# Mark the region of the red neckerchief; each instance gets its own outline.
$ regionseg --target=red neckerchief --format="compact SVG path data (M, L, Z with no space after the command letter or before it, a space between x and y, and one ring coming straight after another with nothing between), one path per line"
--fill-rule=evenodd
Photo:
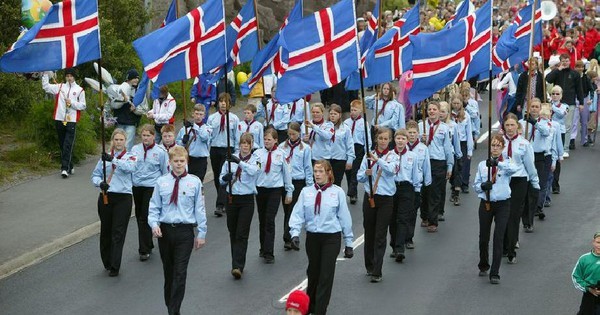
M336 129L334 128L333 129L333 134L331 139L332 143L335 142ZM334 126L335 127L335 123Z
M241 175L242 171L241 165L238 164L238 167L236 171L235 177L239 180L241 179ZM251 153L244 157L241 156L241 152L239 155L240 161L246 162L249 161L249 160L252 155Z
M220 132L222 132L225 130L225 126L226 120L225 122L226 117L226 113L222 112L219 110L220 115L221 113L220 126Z
M399 155L401 158L407 151L407 147L405 146L403 150L400 153L397 148L397 147L394 149L395 153Z
M534 124L531 131L530 141L532 142L536 139L535 138L536 125ZM537 122L539 122L541 118L539 118L538 117Z
M169 146L163 144L165 147L167 151L167 152L177 144L175 142Z
M313 125L319 126L324 123L324 119L322 119L319 121L314 120L312 121ZM316 139L315 138L315 134L314 130L311 130L309 137L312 140Z
M386 148L385 150L381 152L377 149L375 149L375 153L377 154L378 158L382 158L384 156L389 152L389 148ZM371 168L373 167L375 163L373 162L371 162L371 165L368 167Z
M317 191L316 200L315 198L314 214L316 215L320 214L321 204L321 192L323 192L328 188L332 186L331 182L324 185L321 187L317 184L315 182L314 186Z
M247 127L246 132L250 132L250 128L251 126L255 121L255 119L253 119L253 120L249 122L249 123L245 121L247 123Z
M362 118L360 114L356 119L352 119L353 123L352 122L351 132L352 130L352 134L353 136L354 132L357 120L358 120Z
M152 144L148 146L144 145L143 144L144 154L144 161L145 161L147 156L147 152L152 149L155 145L155 142L152 143Z
M273 122L274 118L274 114L276 109L277 104L275 99L272 99L272 103L271 112L269 116L269 121Z
M172 203L176 205L177 205L178 199L179 182L181 178L182 178L188 175L187 171L185 171L179 176L175 175L174 171L173 173L172 171L171 174L175 179L175 181L173 189L170 200L170 204Z
M508 142L507 153L508 157L512 158L512 141L516 139L518 137L518 133L513 137L511 138L506 135L506 134L504 135L506 140L508 140Z
M493 166L492 169L492 183L494 183L496 182L497 170L497 166ZM503 160L503 158L501 154L497 159L498 162L502 162Z
M408 146L410 151L413 151L415 147L419 144L419 139L418 139L413 143L415 144L412 144L408 143L407 146Z
M271 158L272 152L276 150L277 149L277 145L275 144L272 148L272 149L268 151L267 163L265 169L265 173L269 173L270 172L271 164Z
M383 100L383 104L381 109L378 114L378 116L383 115L385 111L385 108L387 104L390 101L388 100Z
M113 158L120 159L125 155L126 151L126 149L124 149L116 158L114 154L114 149L111 149L111 155ZM112 165L112 169L113 171L117 168L116 167L113 163Z
M433 123L429 122L430 128L429 127L428 144L427 142L428 146L432 142L435 131L440 122L439 118L435 123L431 124ZM435 126L435 130L434 128Z
M299 146L301 142L301 139L299 139L295 142L290 141L288 138L287 143L290 148L290 152L287 158L286 159L287 163L288 161L288 164L293 156L293 154L295 147Z
M295 115L296 109L296 105L297 101L293 101L293 103L290 114L290 118L291 118Z

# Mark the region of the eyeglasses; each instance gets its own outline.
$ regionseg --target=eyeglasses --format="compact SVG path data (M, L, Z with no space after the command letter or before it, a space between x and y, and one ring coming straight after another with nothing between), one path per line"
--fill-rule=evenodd
M561 95L561 93L551 93L551 95Z

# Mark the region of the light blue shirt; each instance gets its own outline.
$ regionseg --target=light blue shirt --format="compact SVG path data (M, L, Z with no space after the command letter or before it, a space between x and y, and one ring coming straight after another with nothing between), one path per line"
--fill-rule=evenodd
M255 156L251 154L250 158L247 162L241 161L238 163L231 162L231 172L233 173L232 190L231 195L257 195L256 182L258 175L259 167ZM221 185L225 185L227 192L230 192L229 184L222 179L229 171L229 162L226 161L222 166L219 178ZM236 173L239 167L241 167L241 173L238 179L236 177ZM242 158L238 153L238 158Z
M319 125L313 124L313 128L308 128L309 132L309 143L312 149L312 159L315 160L325 159L327 160L331 159L331 138L333 137L334 129L334 125L329 121L324 121ZM301 134L303 138L306 130L304 123L301 127Z
M539 189L539 180L536 168L534 162L534 152L529 142L521 136L519 136L513 140L511 145L512 157L511 161L515 167L515 171L512 177L526 177L534 188ZM511 141L505 134L505 147L502 153L504 160L508 160L508 145Z
M137 158L136 169L133 174L133 186L140 187L154 187L157 179L168 172L169 159L168 154L163 148L156 144L144 154L144 143L139 143L132 148L132 152ZM143 158L145 154L147 158Z
M269 118L268 120L269 124L273 126L277 130L287 130L288 126L290 122L290 117L291 103L285 104L281 104L277 102L274 106L273 102L272 98L268 100L266 107L266 114ZM265 118L265 122L266 124L265 111L264 106L259 106L257 112L256 117L260 117ZM274 114L271 120L271 114L273 111L274 108Z
M311 149L309 145L303 142L296 147L295 147L292 155L290 158L291 145L288 138L288 140L281 143L278 147L283 151L287 161L291 168L291 174L292 180L305 180L307 186L313 185L314 181L313 177L312 158L312 153Z
M225 113L221 114L221 112L217 111L209 116L207 123L207 125L211 127L211 147L227 148L227 123L225 120L225 125L222 131L220 128L221 116L226 114ZM237 127L239 123L239 118L234 114L230 112L229 115L230 139L230 146L235 149L235 140L237 136Z
M392 129L394 129L398 123L398 118L397 116L398 112L397 107L401 105L397 101L393 100L385 101L381 99L377 99L377 113L375 113L375 95L370 95L372 96L365 97L365 104L366 108L373 110L373 117L371 123L374 127L375 123L375 115L378 115L378 119L377 124L380 127L386 127Z
M351 118L345 119L344 123L350 131L352 135L354 144L358 144L364 147L365 143L365 130L364 119L361 115L356 121ZM367 123L367 134L370 140L370 129ZM354 131L352 131L352 127L354 124Z
M213 130L210 125L204 124L201 126L194 124L191 130L189 130L189 145L188 149L190 157L208 157L210 153L209 149L211 145L211 141ZM181 146L185 147L182 141L183 137L186 132L186 128L182 127L179 131L176 138L176 143Z
M552 102L552 120L559 123L560 125L560 130L559 128L560 133L566 133L566 129L565 120L567 114L569 110L569 106L566 104L559 102Z
M420 192L423 185L428 186L432 183L431 173L431 169L429 151L427 146L417 140L417 144L407 144L408 149L412 152L416 153L418 161L417 163L419 175L419 181L414 184L416 192ZM414 146L412 150L410 146Z
M375 188L375 194L385 196L392 196L395 194L396 190L395 180L396 170L399 166L399 158L392 149L391 151L379 158L372 168L372 183ZM368 167L368 163L371 163L365 154L365 156L357 173L357 181L364 184L364 189L367 194L370 194L371 189L366 171Z
M256 149L264 147L264 125L260 122L256 120L252 122L246 122L245 120L241 120L238 125L238 131L236 134L236 148L239 148L239 144L242 134L248 132L253 135L253 148ZM250 127L247 123L251 123Z
M492 189L490 192L490 201L495 202L510 199L511 195L510 183L511 177L517 169L516 164L509 160L505 160L498 163L497 169L496 182L492 185ZM481 161L478 166L473 187L477 191L479 199L487 200L486 193L481 188L481 183L488 181L488 168L486 165L486 161Z
M290 108L289 116L290 118L290 122L297 122L301 125L305 120L312 120L311 115L309 104L303 99L299 99L295 101L287 104ZM305 109L304 105L306 102L306 110L307 108L306 114L307 114L305 119L304 115L304 109ZM294 108L294 104L295 102L295 106Z
M535 153L545 153L546 156L552 153L550 151L552 143L551 130L551 125L548 120L542 119L540 117L535 125L535 131L531 124L523 120L518 121L522 127L524 137L529 140ZM530 126L526 127L527 123ZM532 137L532 131L534 136Z
M272 151L271 156L271 164L269 173L264 172L266 169L269 151L265 148L259 148L254 153L255 157L260 169L258 173L258 177L255 186L267 188L275 188L284 187L286 192L286 197L292 197L294 187L292 183L290 166L285 159L286 157L284 152L278 148Z
M342 232L345 246L352 247L354 237L352 229L352 218L346 202L346 196L344 190L338 186L334 185L321 192L320 212L315 215L315 202L318 191L313 184L302 189L298 199L292 211L289 222L291 237L299 237L303 224L307 232L316 233L333 233Z
M335 139L332 137L331 152L331 159L338 160L342 160L346 161L346 164L352 164L356 157L354 147L354 143L350 128L346 127L346 125L342 123L339 128L334 131Z
M458 133L458 127L455 121L454 121L450 119L446 124L448 125L450 134L450 138L452 142L452 146L454 155L457 159L461 159L462 157L462 151L460 145L460 141Z
M434 129L434 134L432 142L428 146L430 158L434 160L446 160L447 166L447 172L451 172L454 164L453 147L450 136L450 127L446 124L440 121L438 125L433 127ZM425 119L425 130L423 130L423 125L422 121L418 123L419 129L419 134L427 140L429 139L429 135L430 123L429 119Z
M460 142L467 141L467 156L472 156L474 148L474 143L472 135L472 130L469 113L465 112L465 117L461 122L455 119L457 135Z
M160 177L157 181L149 206L148 223L151 228L158 227L160 222L167 223L197 224L197 238L204 239L207 231L204 194L202 184L199 178L192 174L188 174L179 180L178 195L178 201L176 205L170 202L175 182L174 176L170 173Z
M401 129L405 129L406 119L405 110L404 105L398 102L397 101L396 112L397 122L393 128L396 130Z
M472 99L469 99L465 108L466 111L469 115L471 122L471 128L472 132L475 137L479 137L480 133L481 121L479 114L479 104L476 100Z
M106 162L106 180L110 187L109 187L108 192L119 193L132 194L133 178L133 173L136 169L137 159L135 155L128 152L124 154L121 158L117 158L122 152L115 152L113 162ZM101 159L97 163L91 175L91 180L94 186L98 187L103 180L103 163Z
M552 166L555 167L557 161L562 159L564 153L564 149L562 140L560 132L561 127L560 123L556 122L557 121L550 120L552 127L551 153L552 157Z
M399 157L399 166L396 173L395 178L395 182L401 182L405 181L410 183L414 187L416 183L418 183L423 180L419 178L418 162L418 158L415 152L408 151L408 147L406 147L406 152L402 155L402 151L394 150L394 151Z

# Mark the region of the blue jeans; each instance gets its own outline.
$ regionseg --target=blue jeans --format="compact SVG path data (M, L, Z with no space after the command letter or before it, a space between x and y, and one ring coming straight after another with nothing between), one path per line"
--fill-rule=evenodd
M126 141L126 145L127 151L129 151L130 152L134 144L136 135L136 129L137 129L135 125L123 125L117 124L117 128L120 128L124 130L127 136Z

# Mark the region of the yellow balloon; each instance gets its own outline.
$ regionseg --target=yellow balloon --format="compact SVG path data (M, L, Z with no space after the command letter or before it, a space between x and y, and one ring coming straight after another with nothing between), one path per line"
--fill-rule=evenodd
M239 71L236 77L237 84L240 85L247 81L248 79L248 75L244 72Z

